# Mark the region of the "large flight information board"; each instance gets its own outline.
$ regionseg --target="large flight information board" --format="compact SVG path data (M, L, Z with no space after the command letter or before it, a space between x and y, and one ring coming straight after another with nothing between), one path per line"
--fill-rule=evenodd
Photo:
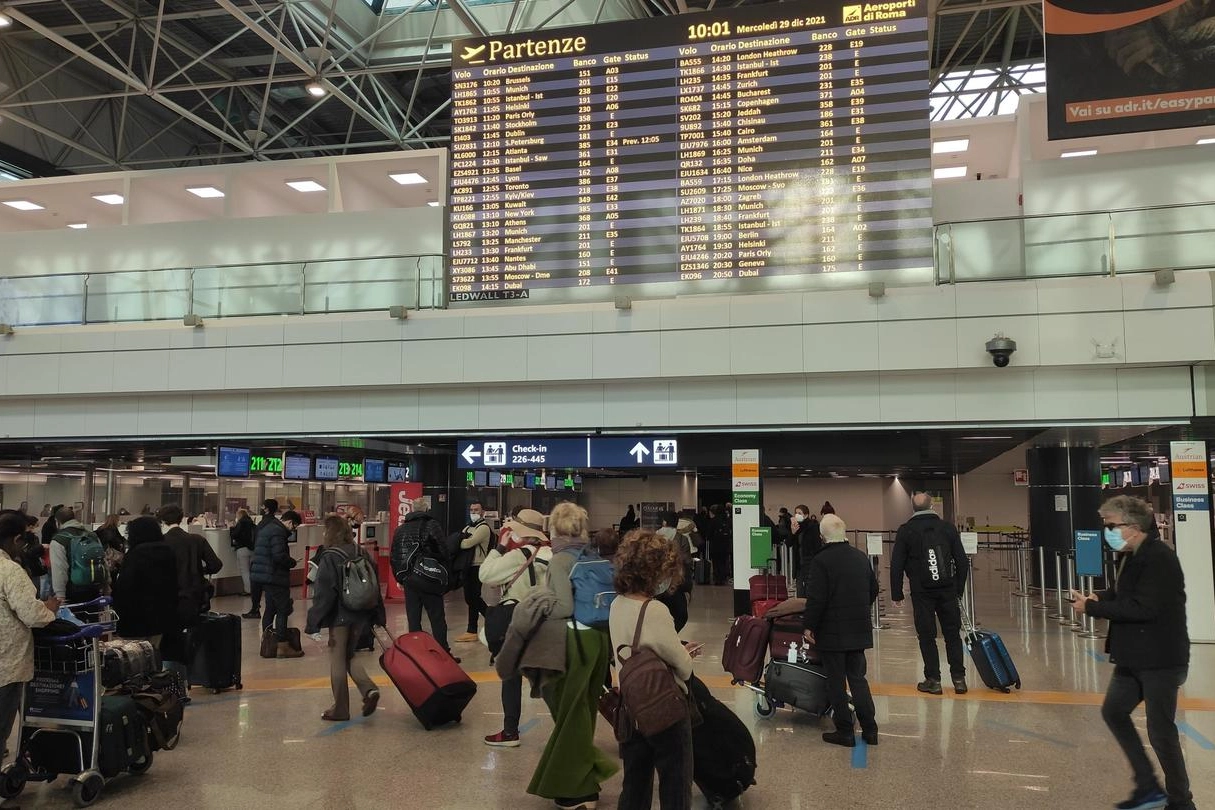
M808 0L584 27L463 40L453 43L452 122L449 198L449 298L454 302L511 300L567 288L563 300L598 300L630 292L624 285L663 284L682 294L750 289L797 289L810 275L904 271L932 266L927 0L910 0L854 5Z

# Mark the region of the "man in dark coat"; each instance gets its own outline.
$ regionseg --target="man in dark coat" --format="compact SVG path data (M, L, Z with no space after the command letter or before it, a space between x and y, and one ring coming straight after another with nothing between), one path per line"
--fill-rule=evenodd
M959 602L969 570L969 561L956 528L942 520L932 509L932 496L924 491L913 494L914 515L897 531L890 569L892 602L901 607L904 597L904 575L910 580L914 621L922 657L925 680L917 684L918 691L936 695L943 694L940 659L936 639L938 619L943 637L955 692L962 695L968 691L961 631L961 610Z
M836 730L822 734L824 742L850 747L855 747L853 714L849 707L849 689L862 732L862 739L869 745L878 745L878 730L873 699L866 677L867 664L865 651L873 646L871 608L878 595L878 584L871 564L866 555L848 543L844 521L832 513L823 519L820 526L824 547L809 563L807 575L810 586L804 616L805 638L816 646L826 672L828 697L833 708Z
M280 519L270 515L259 525L251 567L251 582L261 585L266 601L266 612L262 622L263 634L273 625L277 642L277 658L297 658L303 656L303 649L296 649L291 645L288 630L288 618L293 608L291 593L291 571L295 563L290 554L288 545L290 536L302 521L297 512L288 509Z
M175 557L178 594L178 620L181 627L188 628L197 623L201 614L208 610L210 599L210 585L206 578L219 572L224 565L206 538L198 534L186 532L180 525L184 518L184 513L180 504L168 504L159 509L158 516L164 527L164 543L172 550Z
M412 509L404 518L393 536L390 559L394 576L403 586L417 555L429 554L440 559L444 558L444 534L441 524L430 512L430 498L425 496L413 500ZM432 636L442 647L450 652L443 593L426 593L416 588L404 587L408 632L421 632L423 608L429 617Z
M1104 503L1100 510L1107 544L1122 556L1115 586L1094 595L1071 594L1075 611L1110 621L1106 649L1114 668L1102 709L1103 718L1133 768L1135 787L1131 797L1116 807L1125 808L1167 807L1171 810L1191 810L1195 807L1176 723L1176 711L1180 687L1187 679L1190 656L1184 576L1178 556L1158 537L1151 505L1142 499L1118 495ZM1163 792L1131 716L1141 702L1146 705L1148 737L1166 779Z

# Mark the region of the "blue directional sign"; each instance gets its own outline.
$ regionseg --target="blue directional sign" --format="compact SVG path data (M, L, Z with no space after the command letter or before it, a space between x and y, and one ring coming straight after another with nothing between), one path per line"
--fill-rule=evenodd
M458 467L462 469L514 469L551 468L582 468L588 466L588 438L493 437L482 439L461 439L457 444Z
M675 466L679 463L678 448L678 440L671 438L605 437L591 439L589 466L596 467L630 468L641 467L666 467Z

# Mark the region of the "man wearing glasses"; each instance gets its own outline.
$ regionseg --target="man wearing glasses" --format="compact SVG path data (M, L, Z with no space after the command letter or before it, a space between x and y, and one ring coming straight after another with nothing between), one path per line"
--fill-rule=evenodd
M1106 651L1115 667L1102 708L1102 716L1131 764L1136 785L1130 798L1114 806L1127 810L1162 808L1169 810L1191 810L1195 807L1175 721L1179 691L1188 674L1190 644L1187 630L1183 571L1175 553L1159 538L1151 505L1141 499L1122 495L1108 500L1100 509L1106 543L1122 556L1114 586L1097 594L1071 594L1076 612L1110 620ZM1146 706L1148 736L1166 779L1163 791L1130 715L1142 701Z

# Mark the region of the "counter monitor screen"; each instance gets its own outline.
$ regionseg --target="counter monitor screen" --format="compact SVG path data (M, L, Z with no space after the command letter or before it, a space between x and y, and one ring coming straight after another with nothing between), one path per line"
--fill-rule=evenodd
M339 477L340 459L333 456L317 456L314 458L313 471L315 480L322 481L336 481Z
M364 460L364 481L368 483L386 483L386 462L382 459L374 459L368 458Z
M387 481L390 483L400 483L409 481L408 472L408 465L401 463L389 462L387 466Z
M251 449L220 446L217 450L217 477L224 477L247 478L250 473Z
M502 485L502 474L498 471L489 471L488 476L488 487L498 487Z
M525 488L530 490L536 488L537 482L537 476L533 473L525 473Z
M286 480L310 480L312 476L312 459L309 455L293 453L286 453L284 459L282 477Z
M658 18L458 40L452 44L452 133L450 172L450 299L456 303L534 298L549 300L609 300L637 283L658 294L803 289L818 274L931 272L933 252L927 0L855 5L815 0L794 0Z
M474 473L474 486L479 487L483 487L487 486L487 472L483 470L479 470Z
M554 491L557 489L557 478L553 475L548 475L545 479L545 487L547 490Z
M1171 483L1171 469L1169 465L1162 463L1157 467L1160 484L1167 484Z

